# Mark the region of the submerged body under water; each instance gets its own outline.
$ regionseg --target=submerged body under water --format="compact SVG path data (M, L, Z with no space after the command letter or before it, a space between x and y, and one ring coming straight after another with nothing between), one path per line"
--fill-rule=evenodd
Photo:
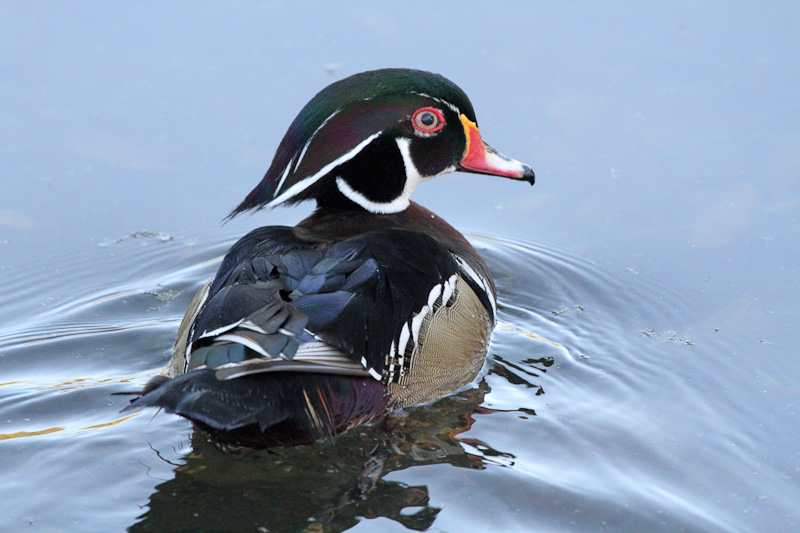
M177 324L193 295L212 275L232 239L226 235L209 244L191 237L166 238L152 233L99 246L121 283L101 278L99 267L66 260L65 278L74 280L72 298L3 329L0 339L3 374L0 401L3 425L4 502L15 502L3 519L4 527L77 528L91 530L173 531L191 529L343 531L365 521L390 529L534 530L542 528L593 530L748 530L776 515L787 521L799 491L779 470L759 463L757 451L767 428L734 431L754 410L748 397L720 399L738 380L736 364L718 331L693 329L693 318L681 298L633 271L615 278L593 264L549 248L489 235L469 235L494 273L498 289L499 324L492 337L488 361L475 384L434 403L398 412L379 425L353 429L329 444L263 450L221 449L179 417L157 412L120 413L128 398L111 395L138 387L168 367Z

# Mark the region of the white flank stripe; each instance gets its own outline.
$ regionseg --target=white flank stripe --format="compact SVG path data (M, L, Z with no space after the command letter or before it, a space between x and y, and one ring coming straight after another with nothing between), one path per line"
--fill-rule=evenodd
M433 308L434 304L438 298L442 293L442 285L437 283L431 290L429 294L428 301L428 306Z
M449 300L453 293L455 286L456 279L456 275L454 273L449 279L444 282L443 288L442 301L442 305L445 305Z
M429 306L425 306L411 321L411 332L415 343L418 343L419 333L420 329L423 321L428 314L430 310Z
M395 371L395 344L393 340L388 355L387 353L386 359L388 362L388 372L390 380L393 378Z
M291 186L291 187L268 203L267 206L272 207L276 206L299 193L314 183L333 169L355 157L360 151L381 134L377 132L364 140L349 151L333 161L322 167L318 172L311 176L305 178Z
M464 272L476 283L484 289L487 294L491 304L493 313L496 317L497 312L496 308L495 295L487 279L480 275L461 257L454 254L453 256Z
M398 354L401 362L402 361L405 353L406 346L410 337L410 332L408 323L406 323L401 331L400 336L398 342Z
M369 368L368 371L371 376L375 379L379 381L383 378L382 377L375 369L371 368Z

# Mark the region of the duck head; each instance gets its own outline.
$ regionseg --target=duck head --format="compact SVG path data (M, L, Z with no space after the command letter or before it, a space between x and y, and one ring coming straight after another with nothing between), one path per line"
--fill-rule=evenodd
M408 207L410 194L419 183L436 176L458 170L522 180L534 184L534 174L530 167L500 154L481 139L472 105L466 95L457 85L440 75L412 69L383 69L354 75L334 83L319 92L301 111L287 131L264 178L232 212L230 217L245 211L314 199L320 208L356 204L373 213L396 213Z

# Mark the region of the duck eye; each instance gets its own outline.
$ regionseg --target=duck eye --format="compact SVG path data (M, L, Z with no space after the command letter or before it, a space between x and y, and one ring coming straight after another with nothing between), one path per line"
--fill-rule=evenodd
M441 112L434 108L427 107L417 110L412 117L412 124L417 131L429 134L438 132L445 126L445 120Z

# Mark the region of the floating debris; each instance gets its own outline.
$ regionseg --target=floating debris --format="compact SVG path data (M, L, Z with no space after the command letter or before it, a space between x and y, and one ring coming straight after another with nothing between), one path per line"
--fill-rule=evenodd
M687 338L678 336L678 333L673 330L669 330L659 333L652 329L641 332L642 334L650 338L664 342L670 342L688 345L689 346L693 345L692 341Z
M555 316L562 316L573 312L577 312L579 313L585 311L584 307L580 305L576 305L569 308L563 305L560 309L556 311L551 311L551 314Z
M182 294L182 291L174 290L168 290L163 292L151 291L146 291L144 294L152 296L162 302L165 302L173 300Z
M143 231L137 231L116 239L105 239L97 244L100 246L109 246L118 244L130 239L135 239L152 238L162 242L166 242L175 240L175 236L159 232Z

